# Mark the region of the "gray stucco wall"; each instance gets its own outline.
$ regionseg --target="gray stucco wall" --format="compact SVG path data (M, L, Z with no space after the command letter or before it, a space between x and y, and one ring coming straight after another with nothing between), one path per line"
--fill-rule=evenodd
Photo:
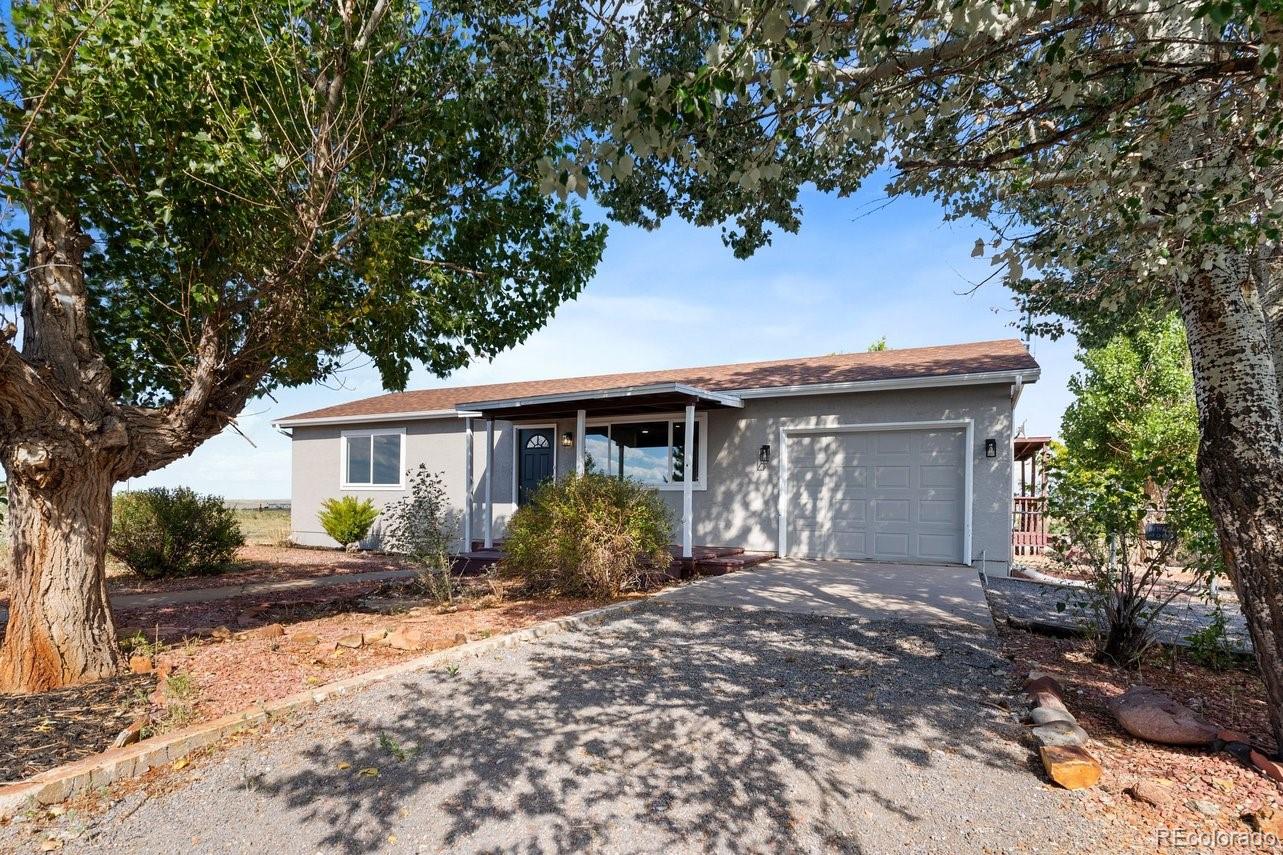
M693 491L695 543L769 551L778 549L779 428L873 423L972 419L974 426L972 455L973 491L972 557L977 560L984 554L991 572L1004 573L1010 560L1012 408L1008 384L920 389L747 400L744 409L712 410L708 415L708 489ZM293 508L295 538L302 543L333 545L315 520L322 499L339 494L339 430L333 427L294 430ZM443 473L460 512L464 504L462 420L436 420L406 424L408 466L423 462ZM513 427L507 423L497 423L494 484L496 536L501 536L503 523L513 510ZM478 497L484 468L484 431L477 427L475 462ZM573 450L557 448L557 472L564 474L574 469ZM382 504L400 494L383 491L347 491ZM681 491L662 491L679 526ZM772 447L771 463L759 467L757 450L766 443ZM997 440L998 457L984 457L984 439ZM574 420L564 420L557 424L557 435L574 430ZM474 537L480 538L480 508L476 510Z
M322 501L346 494L370 499L380 508L405 495L405 491L380 489L345 489L340 486L341 436L343 431L373 428L404 428L406 435L404 468L412 470L423 464L442 475L457 515L458 547L462 547L462 510L465 504L465 448L463 419L451 418L406 422L375 422L329 427L293 428L292 433L292 537L298 544L318 546L337 546L336 542L325 534L317 518ZM513 430L509 423L496 421L493 484L496 536L502 532L503 523L515 507L512 482ZM483 421L474 420L474 489L479 502L482 493L485 474L485 433ZM481 539L481 515L478 507L474 512L473 539ZM380 523L376 524L368 545L377 546Z

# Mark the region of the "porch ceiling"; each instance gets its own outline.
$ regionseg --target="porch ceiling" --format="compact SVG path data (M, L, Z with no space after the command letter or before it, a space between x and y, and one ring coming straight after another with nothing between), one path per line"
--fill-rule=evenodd
M664 413L682 409L691 403L702 409L742 407L744 403L736 396L674 383L657 384L551 395L541 395L501 400L461 403L457 408L460 414L507 421L534 419L572 419L582 409L589 418L609 415Z

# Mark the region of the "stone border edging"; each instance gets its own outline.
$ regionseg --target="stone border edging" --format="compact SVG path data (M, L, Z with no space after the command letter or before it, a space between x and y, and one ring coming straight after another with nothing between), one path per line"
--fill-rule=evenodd
M168 734L153 737L130 746L113 749L39 773L27 780L0 787L0 820L7 819L33 803L45 805L58 803L83 792L140 775L148 770L176 760L231 735L291 711L298 710L394 677L462 658L474 658L559 632L582 630L603 623L607 618L634 610L651 598L645 597L609 605L542 622L507 633L437 651L300 692Z

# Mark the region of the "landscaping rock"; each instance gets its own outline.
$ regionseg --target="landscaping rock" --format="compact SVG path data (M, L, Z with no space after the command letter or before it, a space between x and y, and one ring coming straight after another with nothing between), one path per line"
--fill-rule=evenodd
M1082 747L1041 746L1040 755L1048 776L1056 783L1069 790L1093 787L1099 782L1103 770L1097 760Z
M143 729L146 725L148 720L146 717L138 717L128 726L119 733L112 744L112 748L121 748L135 743L140 741Z
M251 637L263 639L279 637L285 635L285 630L282 624L278 623L273 623L258 628L248 633Z
M1271 805L1259 808L1255 811L1243 814L1241 818L1252 829L1263 834L1270 834L1283 840L1283 811Z
M1082 747L1087 744L1089 737L1086 731L1076 724L1064 721L1056 721L1033 728L1032 734L1041 746L1066 747Z
M1251 765L1272 779L1278 782L1283 782L1283 764L1271 759L1260 752L1252 749L1249 754Z
M152 672L154 667L152 657L140 655L130 656L129 663L129 667L132 674L148 674Z
M355 554L361 552L361 547L359 543L354 542L346 545L345 550L346 552Z
M468 636L462 632L457 632L454 637L454 644L464 644L468 642Z
M1251 738L1241 732L1230 729L1220 729L1217 734L1217 739L1226 743L1251 743Z
M366 631L362 634L363 642L368 645L382 642L388 634L388 629L372 629Z
M162 683L167 680L173 670L173 663L166 661L158 661L155 665L153 673L158 681Z
M212 637L218 640L229 640L232 636L232 632L227 626L219 626L213 630L210 634Z
M351 633L343 636L337 639L336 644L339 647L353 649L357 649L363 646L363 636L359 633Z
M307 631L302 631L289 634L289 640L301 646L314 646L319 642L319 638L315 633Z
M417 651L423 649L426 637L422 631L411 627L398 627L387 636L386 643L394 649L405 651Z
M1192 799L1186 802L1189 808L1199 813L1212 818L1219 816L1221 812L1220 807L1212 802L1200 799Z
M1134 685L1126 692L1110 700L1107 706L1123 728L1132 735L1150 741L1162 744L1190 746L1208 746L1217 739L1218 729L1191 710L1163 693L1142 685Z
M1028 712L1028 719L1036 726L1041 726L1057 722L1065 722L1077 725L1075 717L1066 710L1043 707L1036 707Z
M1049 709L1068 713L1068 709L1059 696L1049 691L1038 691L1030 694L1031 705L1036 708Z
M1047 692L1053 694L1063 701L1066 692L1055 678L1040 672L1032 671L1023 686L1023 691L1032 698L1036 694L1040 692Z
M1160 808L1165 808L1171 805L1174 799L1170 788L1156 781L1148 780L1141 780L1127 787L1124 791L1136 801Z

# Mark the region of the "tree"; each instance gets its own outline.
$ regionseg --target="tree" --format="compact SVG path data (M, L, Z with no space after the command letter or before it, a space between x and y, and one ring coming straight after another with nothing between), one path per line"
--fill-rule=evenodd
M874 341L866 348L867 352L880 352L888 350L888 344L885 336L881 336Z
M994 226L993 242L978 241L975 255L991 255L998 275L1021 295L1031 331L1057 334L1067 322L1089 340L1105 340L1139 308L1179 311L1186 328L1200 422L1199 475L1267 686L1275 736L1283 743L1283 289L1278 270L1283 202L1283 79L1278 75L1283 9L1257 0L1152 4L1134 0L1105 4L1071 0L889 0L854 2L733 0L711 5L681 0L655 0L642 6L599 5L594 70L575 90L599 128L576 152L547 163L547 183L563 190L591 183L616 218L651 225L674 213L699 224L725 224L725 240L742 256L768 241L772 229L799 227L798 189L810 182L822 190L852 192L884 165L893 169L889 191L934 196L952 217L975 217Z
M1066 527L1069 548L1064 559L1089 570L1103 631L1097 639L1099 655L1121 665L1136 666L1152 644L1151 621L1175 598L1222 571L1217 542L1197 475L1198 420L1183 326L1178 317L1141 318L1132 330L1078 356L1083 368L1068 384L1075 397L1060 425L1064 444L1056 445L1047 469L1052 476L1048 510ZM1164 576L1178 549L1196 581L1177 585ZM1170 538L1147 545L1146 522L1161 517Z
M111 675L118 657L102 570L113 484L178 460L230 424L249 398L330 375L354 348L369 356L390 388L403 388L414 359L441 373L518 343L582 288L601 253L603 232L584 223L576 209L540 194L537 164L567 133L561 94L549 82L576 27L571 18L552 19L537 2L349 0L337 3L98 0L14 3L0 63L5 80L0 125L5 144L5 302L19 308L0 343L0 457L9 480L13 564L9 618L0 660L0 690L34 691Z

